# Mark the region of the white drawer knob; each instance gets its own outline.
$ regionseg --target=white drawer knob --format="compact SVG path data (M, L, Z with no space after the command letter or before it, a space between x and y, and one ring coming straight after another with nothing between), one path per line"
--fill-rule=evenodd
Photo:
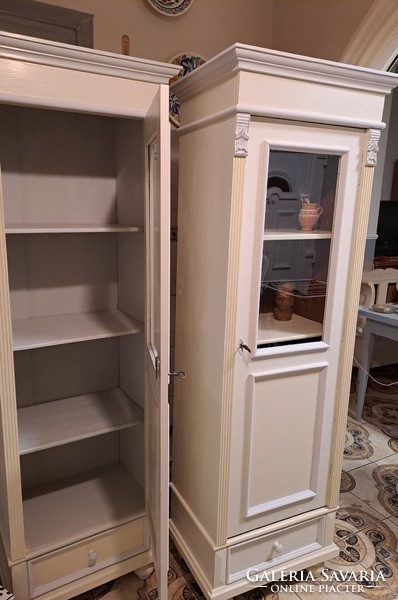
M95 565L97 560L97 553L95 550L91 549L90 548L88 555L89 556L88 565L90 567Z
M282 553L283 551L283 545L277 541L275 541L273 545L273 547L276 553Z

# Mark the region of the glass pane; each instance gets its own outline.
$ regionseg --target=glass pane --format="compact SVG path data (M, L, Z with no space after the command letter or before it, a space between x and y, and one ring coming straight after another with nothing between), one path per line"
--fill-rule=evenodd
M159 206L158 165L157 161L158 153L156 138L149 146L149 155L148 159L149 177L148 220L147 224L148 246L148 271L147 278L148 284L149 312L147 322L147 342L149 353L156 369L156 359L159 355L160 341L160 313L159 309L160 303L160 265L159 261L160 251L160 215Z
M314 153L277 151L271 150L267 186L259 308L258 347L266 347L322 340L322 335L327 289L328 273L339 162L339 156Z

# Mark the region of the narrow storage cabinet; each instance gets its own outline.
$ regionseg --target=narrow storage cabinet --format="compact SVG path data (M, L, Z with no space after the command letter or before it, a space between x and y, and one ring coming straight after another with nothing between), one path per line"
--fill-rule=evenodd
M208 599L225 600L257 586L249 573L267 571L269 578L278 579L282 572L318 567L339 552L333 540L335 514L338 503L355 330L371 188L385 97L398 83L395 75L243 45L237 43L172 86L181 103L181 126L179 130L179 206L175 362L187 371L187 379L175 381L173 412L173 448L170 532Z
M65 600L125 573L155 563L160 599L167 596L168 367L169 155L168 82L177 69L168 65L5 34L0 35L0 69L2 84L0 95L1 230L1 412L2 416L0 518L2 546L1 579L19 600L38 598Z

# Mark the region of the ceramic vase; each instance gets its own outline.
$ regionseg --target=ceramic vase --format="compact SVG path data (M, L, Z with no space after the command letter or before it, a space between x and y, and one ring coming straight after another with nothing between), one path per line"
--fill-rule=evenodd
M317 204L313 203L303 203L298 216L298 220L302 230L305 231L311 231L314 226L318 220L324 209Z

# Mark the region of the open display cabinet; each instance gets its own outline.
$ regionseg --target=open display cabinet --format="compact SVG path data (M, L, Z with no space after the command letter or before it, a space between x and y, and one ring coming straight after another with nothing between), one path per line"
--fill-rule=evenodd
M398 83L395 75L243 45L235 44L172 86L181 103L181 126L179 130L179 208L175 361L187 371L187 379L175 382L173 413L173 452L170 532L207 598L225 600L259 585L253 575L267 573L260 582L279 578L282 572L317 568L339 552L333 540L335 514L338 502L358 303L371 189L385 96Z
M120 575L155 564L160 598L167 598L168 490L169 203L169 155L168 80L178 70L173 66L6 34L0 34L0 62L1 264L1 373L0 524L2 545L1 581L19 599L68 599Z

